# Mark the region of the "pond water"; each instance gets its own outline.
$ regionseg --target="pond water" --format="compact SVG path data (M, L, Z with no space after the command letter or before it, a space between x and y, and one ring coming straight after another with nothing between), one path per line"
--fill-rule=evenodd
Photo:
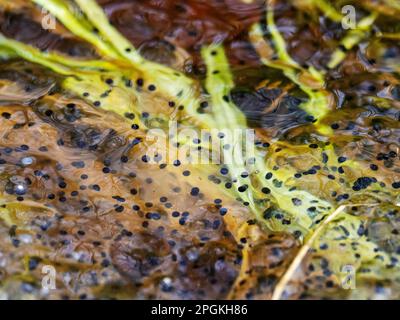
M400 168L399 164L400 128L400 6L389 1L342 1L144 0L0 1L0 297L23 299L327 299L349 298L360 299L400 298L399 268L400 248Z

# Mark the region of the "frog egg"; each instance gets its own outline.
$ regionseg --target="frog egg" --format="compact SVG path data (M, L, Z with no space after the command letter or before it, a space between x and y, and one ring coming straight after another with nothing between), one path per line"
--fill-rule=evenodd
M17 195L22 195L26 194L27 190L26 184L17 184L14 186L14 190Z

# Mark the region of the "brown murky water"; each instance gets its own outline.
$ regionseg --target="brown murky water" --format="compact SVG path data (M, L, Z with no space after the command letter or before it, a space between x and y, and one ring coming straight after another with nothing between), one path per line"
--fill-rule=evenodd
M232 181L218 168L194 170L191 164L165 164L162 158L154 165L145 160L152 143L146 141L146 129L132 130L131 124L120 115L101 109L62 87L62 76L40 65L18 58L2 59L0 66L0 184L3 205L0 209L0 295L9 298L66 299L120 298L125 299L269 299L302 245L299 233L266 229L258 224L248 206L225 193ZM245 114L248 126L255 129L269 164L292 173L288 182L337 205L379 201L379 206L360 208L354 206L350 213L362 222L357 231L375 244L374 256L356 265L361 275L356 293L343 289L335 276L333 262L340 254L340 247L353 247L351 254L363 256L364 251L356 249L358 239L352 235L338 240L338 249L332 249L327 258L322 253L326 244L321 239L317 250L309 252L296 275L288 285L288 298L375 298L398 298L400 293L398 279L400 246L398 209L400 124L400 38L381 36L388 34L400 35L400 24L397 15L383 5L379 7L380 14L362 40L346 53L344 60L335 69L325 67L347 33L340 25L300 1L278 1L274 8L276 25L284 38L289 55L301 66L325 70L325 89L328 93L330 111L321 122L334 131L329 137L316 130L309 115L300 106L308 96L278 69L264 66L247 35L253 23L261 22L265 31L265 3L257 0L249 4L239 1L100 0L101 4L111 22L147 59L175 68L202 84L205 78L206 66L199 52L203 46L216 42L224 44L234 76L235 86L230 95L232 100ZM40 24L40 10L28 1L16 1L14 6L0 0L0 31L3 35L45 50L55 51L81 59L102 57L94 47L72 34L59 23L54 31L45 31ZM146 108L139 116L146 124L157 122L157 111L179 120L180 114L159 105L167 105L165 99L144 94ZM55 291L41 288L42 269L47 264L57 270ZM336 165L326 165L322 148L332 145L338 158ZM354 2L360 17L365 17L374 6ZM372 265L381 252L389 257L384 270ZM363 269L373 268L373 276L363 276ZM243 225L250 229L243 237ZM334 1L339 9L341 1Z

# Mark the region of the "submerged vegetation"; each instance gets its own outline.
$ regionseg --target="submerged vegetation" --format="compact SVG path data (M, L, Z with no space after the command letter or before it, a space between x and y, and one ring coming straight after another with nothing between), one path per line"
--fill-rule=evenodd
M193 299L400 298L399 188L400 100L400 38L399 7L390 1L276 1L193 1L181 5L169 0L158 6L149 1L37 0L0 1L0 193L0 295L16 298L166 298ZM41 267L50 265L56 269L56 289L43 291ZM341 6L354 5L357 19L354 29L343 30ZM131 10L148 13L148 30L135 24L126 26L125 11L139 19ZM177 122L177 132L169 137L168 151L151 132L168 132L172 122ZM43 12L58 19L55 30L41 30ZM195 159L200 153L207 158L217 151L222 163L196 163ZM212 10L226 10L233 27L211 14ZM161 25L176 16L180 17L167 36ZM165 39L137 39L151 31L161 32ZM244 131L254 129L255 141L244 135L231 135L234 130ZM39 30L32 40L24 38L31 27ZM253 144L254 152L249 156L241 147ZM152 13L165 14L160 21L152 21Z

